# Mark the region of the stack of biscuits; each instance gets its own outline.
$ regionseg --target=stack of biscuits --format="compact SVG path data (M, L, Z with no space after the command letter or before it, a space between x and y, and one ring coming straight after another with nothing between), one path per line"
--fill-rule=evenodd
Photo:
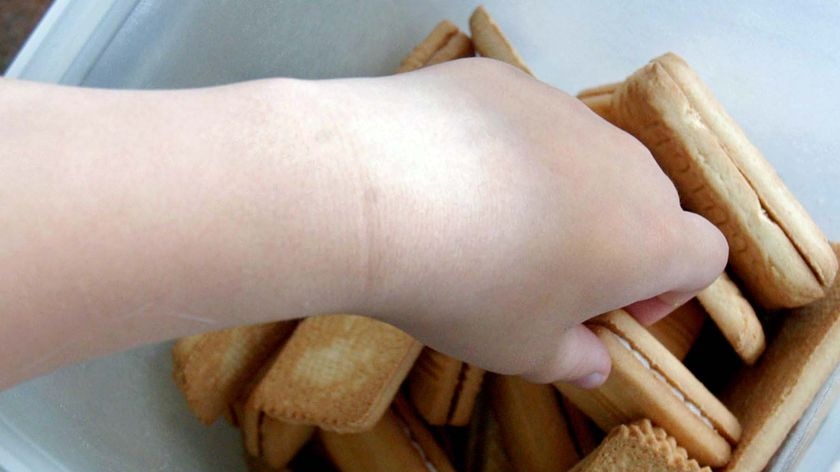
M835 282L840 244L831 245L768 163L684 60L671 52L654 59L622 82L587 89L577 96L590 110L641 140L677 188L683 208L705 216L725 234L730 248L728 270L695 298L648 328L621 309L602 315L586 323L608 349L614 367L604 386L587 391L569 384L537 385L512 376L495 375L426 347L396 328L364 316L339 314L232 329L180 339L173 348L174 377L196 417L208 424L223 416L241 430L248 464L253 470L428 471L697 471L701 470L762 471L840 360L840 287ZM503 61L532 73L487 12L480 6L470 18L471 38L443 20L401 64L398 73L477 54Z

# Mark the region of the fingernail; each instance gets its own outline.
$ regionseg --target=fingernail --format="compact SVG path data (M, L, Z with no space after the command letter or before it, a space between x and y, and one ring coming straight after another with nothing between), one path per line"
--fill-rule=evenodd
M606 376L599 372L594 372L571 382L581 388L587 389L591 389L600 386L606 380Z

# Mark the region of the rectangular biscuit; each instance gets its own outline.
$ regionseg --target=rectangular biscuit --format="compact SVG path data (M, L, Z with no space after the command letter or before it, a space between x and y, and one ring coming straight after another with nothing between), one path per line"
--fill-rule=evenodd
M572 402L566 397L560 394L561 404L566 420L575 443L578 455L582 457L587 455L597 447L603 438L603 432Z
M504 448L499 426L493 413L486 395L482 394L478 400L468 428L463 469L467 472L516 472ZM493 374L488 374L491 378Z
M669 53L655 59L625 80L612 94L610 117L613 123L632 134L648 147L659 164L677 187L684 207L702 215L718 226L726 237L730 247L730 266L743 282L748 292L766 308L796 307L822 297L834 279L838 262L825 237L804 209L789 191L775 171L713 96L711 92L680 57Z
M498 60L514 66L531 75L533 74L518 53L504 34L496 22L489 14L483 6L479 6L474 11L469 20L471 36L476 50L481 56Z
M578 93L577 97L594 112L608 121L612 121L611 113L612 103L612 95L621 83L612 83L585 89Z
M404 332L388 324L362 316L350 315L329 315L308 318L300 323L294 333L282 349L249 399L256 409L285 422L313 424L327 430L342 432L357 432L372 428L389 406L400 385L420 352L422 345Z
M763 352L765 348L765 335L761 324L754 309L742 294L739 289L725 272L709 286L696 295L699 302L714 321L724 336L742 360L748 365L752 365Z
M735 416L677 359L631 316L625 312L618 310L593 319L587 324L605 345L613 363L612 370L605 383L596 389L586 390L567 383L555 383L558 389L605 431L618 425L642 418L649 418L665 429L681 443L699 463L716 467L726 464L731 453L731 444L737 443L741 433L741 428Z
M444 425L463 426L468 424L476 399L481 388L484 370L458 360L429 348L425 348L417 360L408 377L407 384L410 399L423 418L431 425Z
M293 321L280 322L233 328L181 338L174 345L172 349L174 370L173 374L177 384L185 396L189 407L202 422L210 424L219 416L227 411L228 406L240 395L252 376L259 370L261 366L291 333L297 323Z
M352 434L344 434L328 431L320 431L320 439L329 457L340 470L347 472L388 472L395 471L420 472L455 472L447 457L420 419L416 417L407 403L397 398L394 404L369 431Z
M562 410L556 390L550 385L529 383L519 377L496 375L491 378L489 393L493 411L500 429L502 441L507 455L516 470L525 470L535 472L563 472L573 467L579 459L574 439L571 435Z
M696 300L692 299L674 310L673 312L647 328L649 332L679 360L683 360L698 337L706 319L706 314Z
M621 472L633 470L652 472L711 472L708 467L701 468L697 462L689 457L685 449L681 447L661 428L654 426L647 418L627 425L620 425L611 430L600 446L573 468L571 472Z
M473 45L469 38L465 35L451 22L445 20L440 22L426 38L412 50L410 54L403 60L398 68L397 73L409 72L423 67L461 58L473 56Z
M739 419L743 427L743 434L740 442L733 452L732 459L725 470L749 472L762 470L811 402L820 387L840 361L840 282L836 280L826 297L807 306L791 310L783 319L777 336L769 340L767 350L754 367L744 368L721 398ZM833 248L840 256L840 244L834 243Z

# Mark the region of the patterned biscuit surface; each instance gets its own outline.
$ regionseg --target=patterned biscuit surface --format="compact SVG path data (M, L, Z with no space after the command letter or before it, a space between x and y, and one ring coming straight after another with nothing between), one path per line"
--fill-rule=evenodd
M708 467L701 468L695 460L689 458L686 450L679 446L662 428L654 427L647 418L627 425L620 425L613 429L598 448L571 470L575 472L614 472L635 470L653 472L711 472Z
M615 124L631 133L649 148L659 164L675 184L686 209L700 213L718 226L729 242L731 267L743 281L749 293L766 308L793 307L803 305L824 295L837 270L837 260L821 231L786 187L775 171L718 102L709 90L681 58L669 53L654 60L628 78L613 92L610 118Z
M256 409L278 419L293 423L315 424L324 429L342 432L356 432L370 429L385 412L422 347L416 340L393 326L365 317L353 315L329 315L309 318L300 323L292 336L282 349L249 399Z

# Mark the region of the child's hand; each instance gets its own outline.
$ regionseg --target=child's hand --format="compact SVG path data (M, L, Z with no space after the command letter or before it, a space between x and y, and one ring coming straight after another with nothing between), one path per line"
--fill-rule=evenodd
M505 65L487 60L465 60L395 77L314 82L282 79L187 91L103 91L0 80L0 187L9 198L0 198L0 312L0 389L70 363L138 345L234 325L338 312L369 314L393 323L434 348L490 370L546 381L564 379L594 386L609 370L609 360L601 344L580 322L605 311L626 306L644 322L651 322L712 281L726 264L725 239L707 221L681 210L673 187L640 143L597 117L576 100Z
M358 152L358 185L364 188L359 210L366 282L362 308L401 327L434 348L498 373L521 374L536 381L575 380L584 385L600 384L609 370L609 359L601 343L581 322L609 310L626 307L644 323L653 322L706 286L723 270L727 256L727 244L718 230L701 217L681 210L676 190L640 142L596 116L575 99L495 60L462 60L410 74L366 81L338 81L324 92L350 105L346 123Z

